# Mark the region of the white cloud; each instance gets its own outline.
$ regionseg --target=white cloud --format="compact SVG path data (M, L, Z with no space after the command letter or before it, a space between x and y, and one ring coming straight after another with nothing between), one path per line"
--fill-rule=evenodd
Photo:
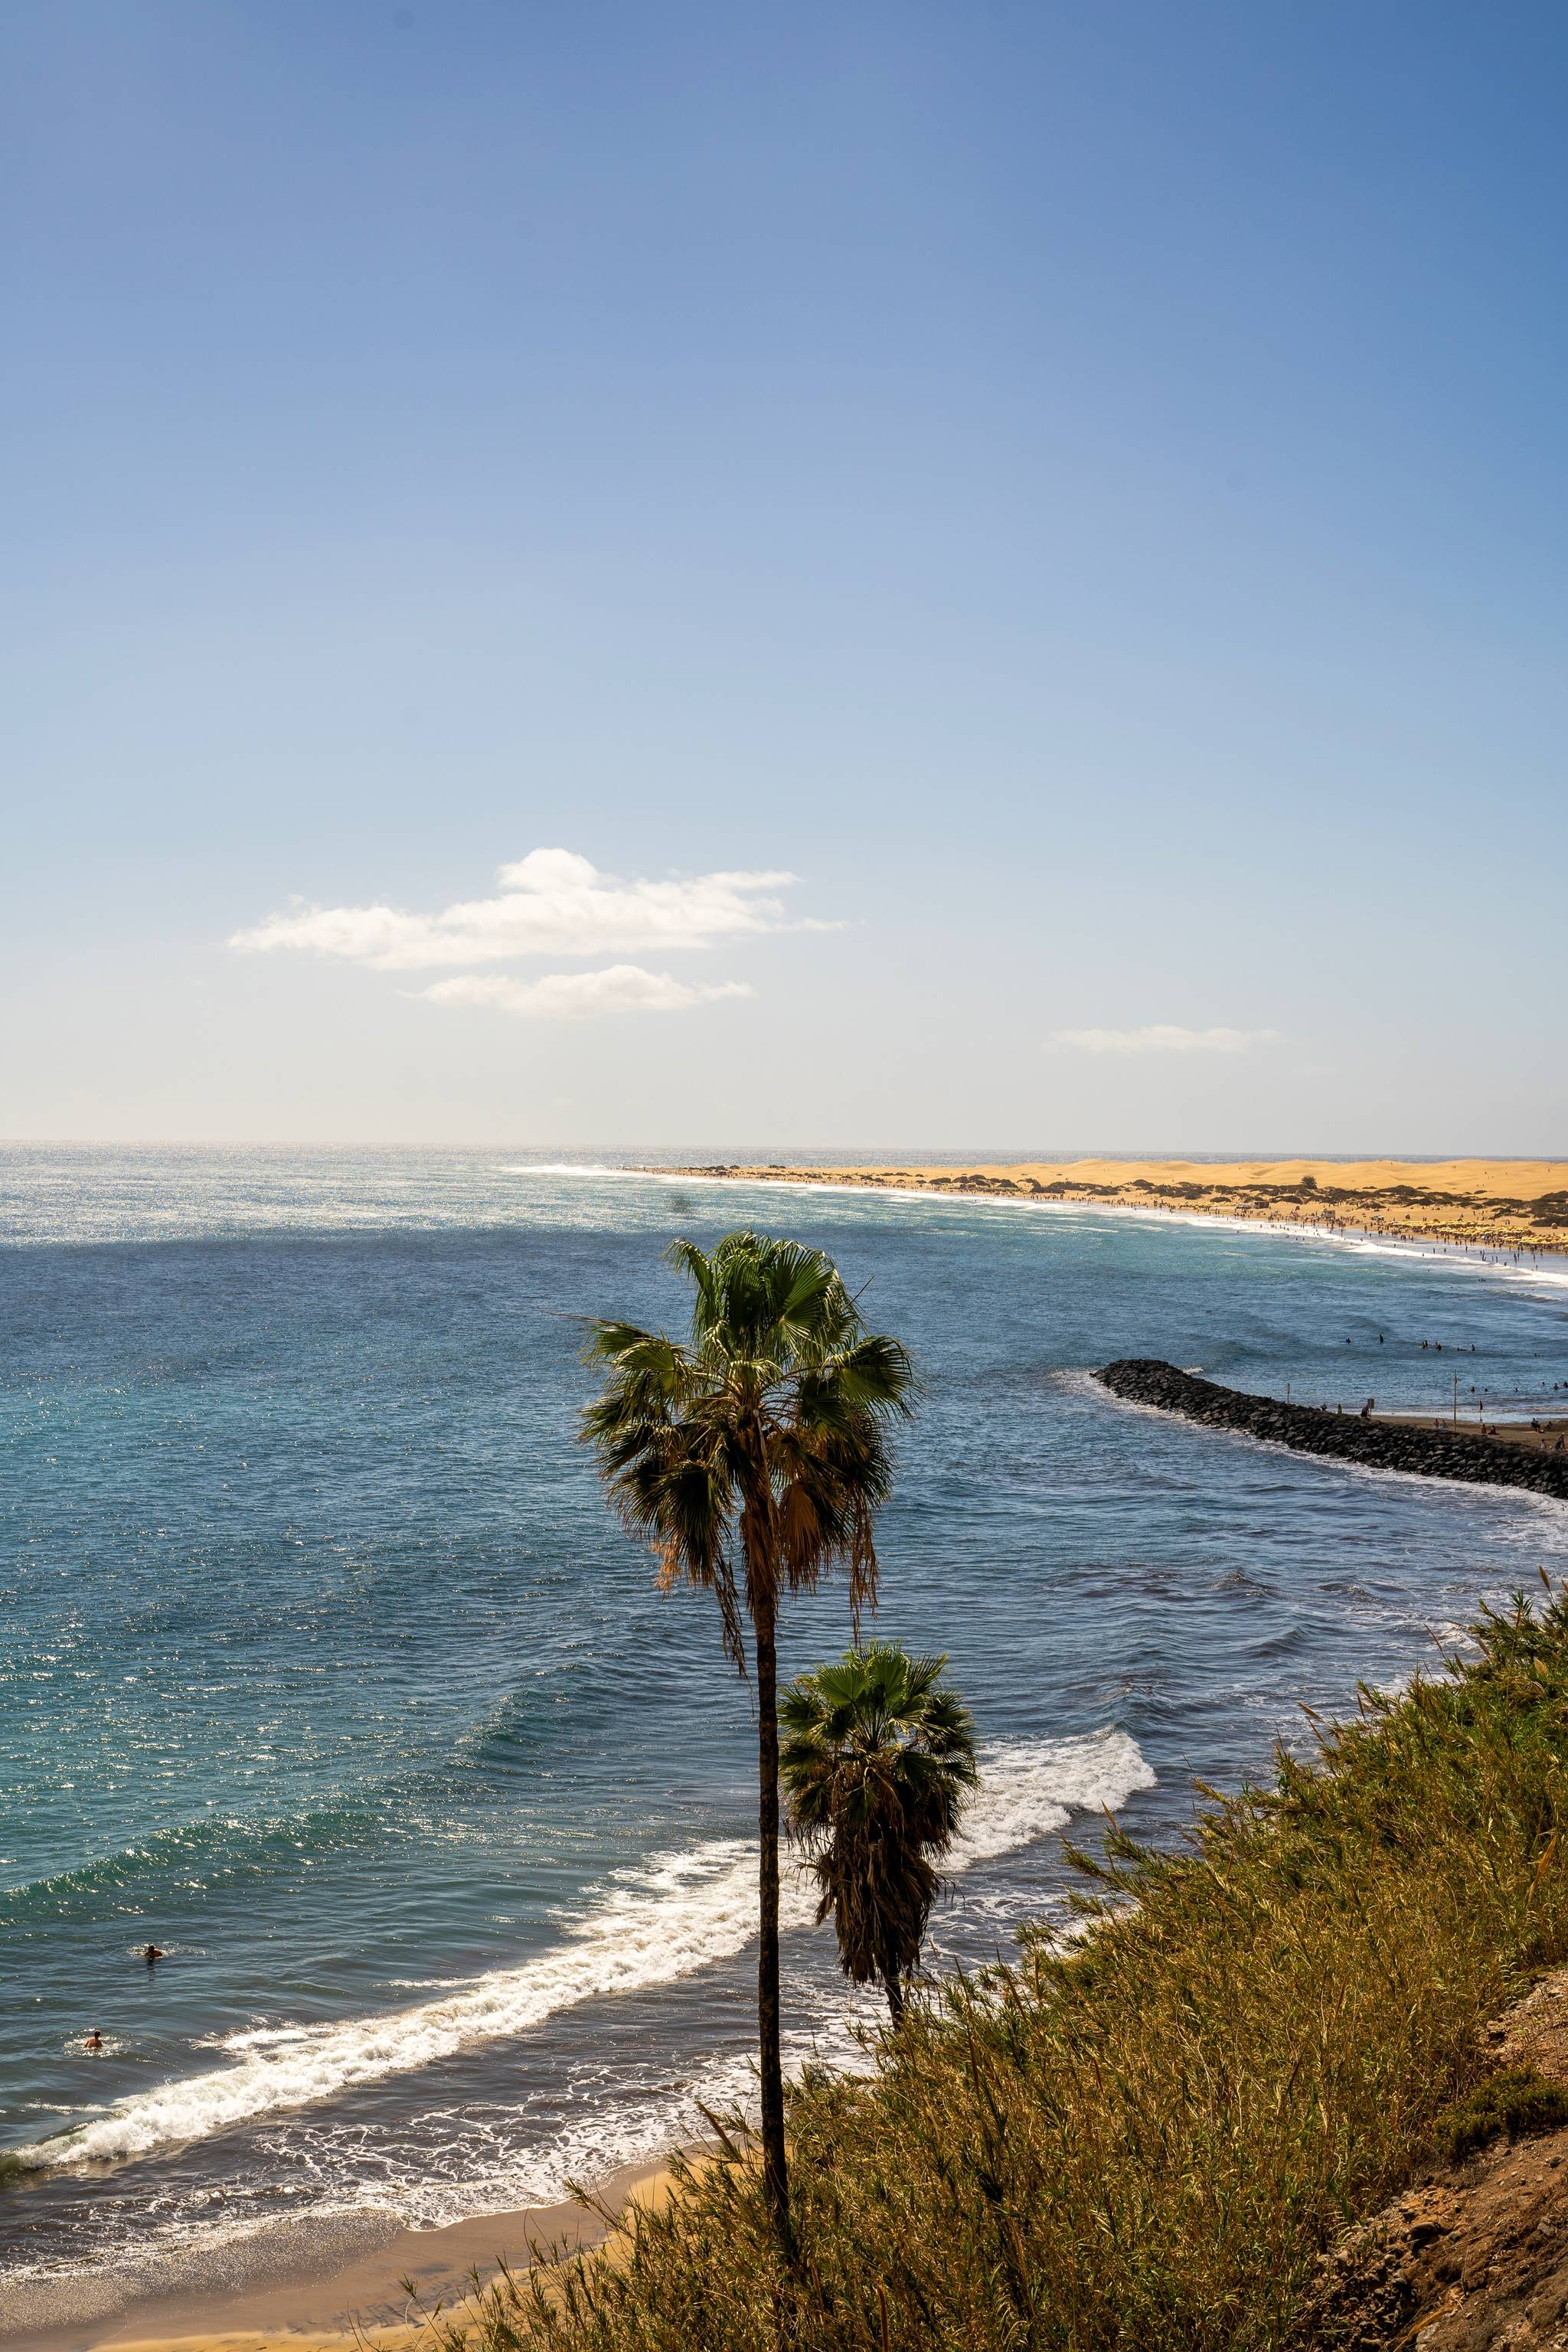
M416 993L425 1000L444 1006L492 1008L523 1018L563 1019L625 1012L664 1012L684 1010L702 1003L752 995L744 983L688 984L668 973L657 974L628 964L618 964L599 971L550 974L530 982L503 976L462 975L443 981Z
M726 872L662 882L642 879L626 883L600 873L584 857L559 848L539 850L498 870L498 895L455 905L433 914L409 913L384 904L332 908L301 907L231 935L229 947L247 953L290 950L344 959L387 971L531 957L706 949L722 938L788 929L836 928L808 919L791 924L777 893L795 879L785 872Z
M1169 1024L1153 1024L1130 1029L1092 1028L1058 1030L1051 1033L1050 1044L1094 1054L1117 1055L1157 1053L1239 1053L1258 1045L1276 1041L1280 1034L1273 1029L1248 1030L1222 1026L1198 1030Z

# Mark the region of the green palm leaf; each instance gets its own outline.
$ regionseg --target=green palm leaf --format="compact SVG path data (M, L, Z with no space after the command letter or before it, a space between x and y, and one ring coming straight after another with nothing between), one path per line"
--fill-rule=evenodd
M977 1776L973 1720L955 1692L942 1680L945 1657L912 1657L894 1644L874 1643L795 1682L781 1699L781 1775L794 1835L805 1850L819 1892L818 1920L833 1917L844 1972L856 1983L882 1981L897 2024L940 1885L932 1862L949 1851Z
M663 1585L685 1580L714 1592L726 1650L741 1673L748 1670L745 1626L750 1622L758 1713L761 1939L759 2003L764 2176L781 2248L791 2258L780 2047L778 1916L779 1771L775 1640L780 1595L810 1589L832 1568L845 1569L857 1635L862 1609L877 1598L874 1516L892 1487L892 1427L910 1412L917 1384L910 1354L895 1339L867 1333L838 1271L823 1253L778 1238L738 1231L707 1253L685 1239L670 1244L668 1259L693 1286L690 1332L684 1341L616 1319L595 1321L584 1352L605 1384L582 1415L582 1438L594 1449L606 1494L626 1526L655 1550Z

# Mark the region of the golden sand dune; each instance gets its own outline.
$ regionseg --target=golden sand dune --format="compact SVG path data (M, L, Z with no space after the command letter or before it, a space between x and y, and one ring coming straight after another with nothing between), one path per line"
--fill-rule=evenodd
M1067 1202L1172 1210L1439 1240L1498 1251L1568 1250L1568 1161L1487 1160L1343 1161L1309 1159L1221 1163L1173 1160L1133 1161L1084 1159L1067 1162L932 1166L917 1164L832 1168L721 1165L679 1172L757 1181L843 1184L1042 1202Z

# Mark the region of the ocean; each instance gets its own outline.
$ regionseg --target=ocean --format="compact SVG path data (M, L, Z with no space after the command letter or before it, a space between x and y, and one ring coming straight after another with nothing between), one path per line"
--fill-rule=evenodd
M1550 1502L1310 1461L1121 1405L1093 1386L1092 1366L1138 1353L1300 1401L1432 1411L1482 1394L1495 1412L1563 1405L1568 1381L1568 1270L1492 1267L1442 1253L1157 1215L710 1182L629 1170L645 1154L5 1148L0 1155L0 2333L120 2311L138 2294L246 2280L316 2252L533 2202L701 2134L700 2105L749 2100L754 2016L753 1724L706 1595L656 1592L651 1562L609 1517L575 1433L584 1318L603 1312L679 1325L686 1298L661 1250L749 1223L823 1246L836 1257L870 1320L915 1349L926 1389L881 1528L881 1632L947 1656L984 1739L984 1782L932 1927L932 1965L984 1965L1026 1920L1068 1918L1065 1834L1092 1845L1109 1811L1142 1838L1175 1838L1199 1779L1234 1788L1308 1732L1300 1707L1350 1708L1359 1680L1393 1688L1460 1637L1478 1603L1568 1570L1568 1510ZM850 2001L804 1888L786 1888L786 2061L858 2064L876 2003ZM844 1593L830 1586L788 1612L786 1671L837 1654L850 1637Z

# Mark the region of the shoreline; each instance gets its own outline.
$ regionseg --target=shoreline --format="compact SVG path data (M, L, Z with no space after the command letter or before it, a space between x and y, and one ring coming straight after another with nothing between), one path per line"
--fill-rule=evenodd
M277 2231L268 2251L255 2239L217 2246L201 2266L202 2287L162 2287L83 2274L47 2283L71 2318L0 2319L0 2352L271 2352L367 2344L380 2352L408 2352L418 2335L401 2281L412 2275L424 2304L459 2305L472 2291L474 2271L493 2277L502 2263L525 2269L534 2243L589 2248L612 2234L614 2225L572 2203L487 2214L437 2229L401 2229L388 2213L343 2216L338 2230ZM1342 1218L1352 1196L1342 1186L1337 1202L1316 1203L1301 1184L1272 1212L1250 1213L1217 1185L1195 1201L1177 1180L1158 1190L1142 1177L1117 1185L1066 1181L1079 1166L1107 1167L1120 1163L1071 1163L1060 1179L1035 1163L1003 1170L715 1168L638 1171L666 1179L805 1184L914 1199L947 1198L1084 1214L1114 1208L1126 1215L1219 1223L1240 1232L1262 1227L1343 1246L1369 1244L1389 1255L1423 1255L1422 1243L1465 1254L1472 1271L1489 1245L1489 1270L1529 1275L1530 1265L1504 1265L1496 1228L1465 1244L1410 1218L1395 1229L1350 1226ZM620 2212L632 2197L659 2201L669 2176L664 2164L651 2163L616 2173L594 2192ZM1545 1283L1568 1281L1568 1222L1561 1237L1517 1244L1525 1254L1549 1256L1538 1275ZM1425 1415L1375 1415L1373 1427L1424 1430ZM1549 1195L1568 1164L1529 1163ZM1479 1195L1500 1208L1517 1205L1521 1194ZM1141 1162L1127 1166L1170 1173L1187 1163ZM113 2309L84 2307L105 2288ZM1305 1164L1342 1173L1333 1162Z
M1332 1239L1409 1245L1432 1243L1480 1262L1516 1266L1568 1257L1568 1161L1465 1160L1442 1162L1300 1160L1211 1164L1180 1160L1086 1161L976 1164L966 1170L920 1164L831 1167L731 1163L641 1170L637 1173L677 1179L773 1183L995 1202L1027 1207L1095 1208L1228 1221L1249 1229L1276 1228Z
M672 2176L668 2158L620 2169L591 2192L611 2218L570 2200L490 2214L429 2230L397 2226L323 2267L321 2247L274 2256L268 2273L224 2287L170 2289L121 2297L113 2311L0 2330L0 2352L326 2352L367 2346L376 2352L405 2352L423 2333L416 2312L441 2304L448 2313L473 2294L476 2271L486 2284L506 2268L518 2273L531 2266L535 2247L569 2252L602 2246L632 2203L656 2210L667 2197ZM244 2240L205 2252L202 2267L210 2273L228 2257L255 2264L258 2243ZM105 2282L91 2275L60 2284L90 2295ZM412 2279L416 2295L411 2304L404 2281Z

